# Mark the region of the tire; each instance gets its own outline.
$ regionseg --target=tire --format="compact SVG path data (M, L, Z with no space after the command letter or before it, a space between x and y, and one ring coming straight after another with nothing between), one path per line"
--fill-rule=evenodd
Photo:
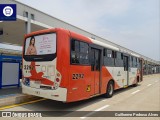
M108 85L107 86L105 97L107 98L111 98L113 96L114 92L114 85L113 81L109 81Z

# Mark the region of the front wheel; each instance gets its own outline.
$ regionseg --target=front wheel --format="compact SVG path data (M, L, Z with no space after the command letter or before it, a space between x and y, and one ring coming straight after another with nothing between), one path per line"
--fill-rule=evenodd
M112 97L114 93L114 86L113 81L109 81L109 83L108 83L106 92L105 97L108 98Z

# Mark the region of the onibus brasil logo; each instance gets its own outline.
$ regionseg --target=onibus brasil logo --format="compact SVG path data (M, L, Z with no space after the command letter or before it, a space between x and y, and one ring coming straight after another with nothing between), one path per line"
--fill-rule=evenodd
M3 13L4 15L8 17L12 16L13 12L13 11L12 7L8 6L6 6L5 8L4 6Z

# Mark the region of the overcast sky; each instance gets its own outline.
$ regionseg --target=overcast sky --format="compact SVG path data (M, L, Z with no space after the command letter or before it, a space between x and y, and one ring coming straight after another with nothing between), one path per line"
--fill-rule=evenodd
M17 0L46 13L62 20L76 26L109 40L113 42L135 51L146 56L156 60L160 60L160 0Z

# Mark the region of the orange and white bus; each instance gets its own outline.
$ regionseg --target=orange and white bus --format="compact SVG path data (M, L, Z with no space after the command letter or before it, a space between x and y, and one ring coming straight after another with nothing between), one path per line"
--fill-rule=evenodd
M42 30L28 34L25 37L23 51L23 72L22 89L23 93L27 94L64 102L71 102L78 101L91 98L91 97L101 95L103 94L107 97L112 97L114 90L126 87L132 85L137 85L142 79L142 68L143 60L135 54L131 53L126 53L120 52L120 48L99 41L94 39L89 38L65 29L59 28L51 29Z

